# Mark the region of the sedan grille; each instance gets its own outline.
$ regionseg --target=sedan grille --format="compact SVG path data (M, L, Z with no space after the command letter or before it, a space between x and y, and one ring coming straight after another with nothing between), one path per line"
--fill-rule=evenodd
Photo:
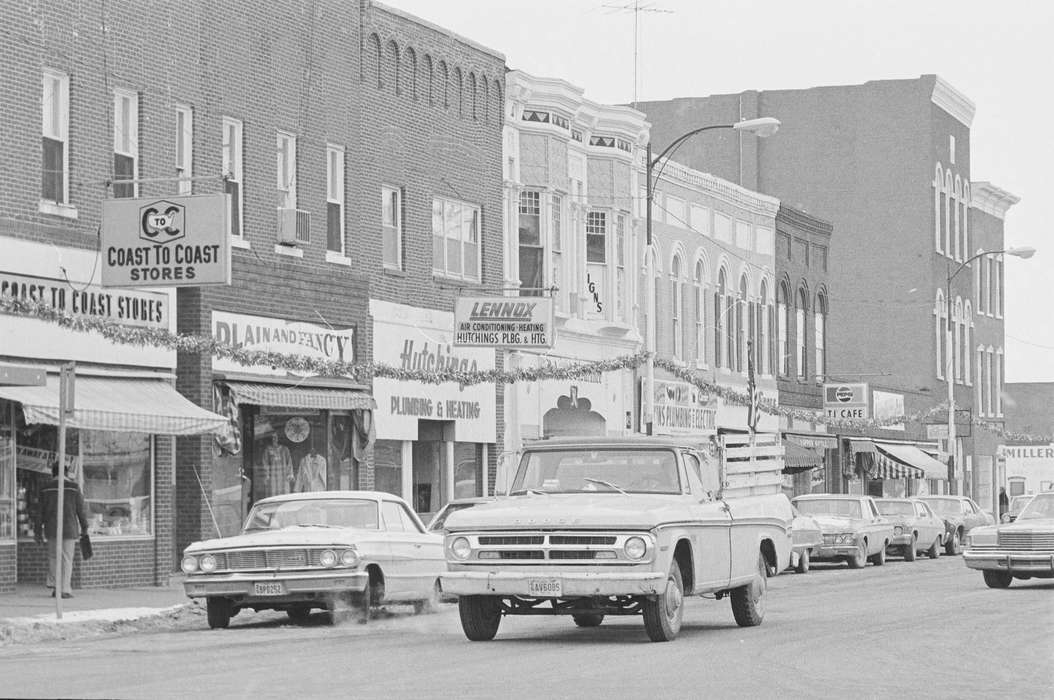
M1001 548L1020 551L1043 550L1054 550L1054 532L998 532L998 544Z
M217 571L240 571L282 569L298 569L314 567L321 567L320 558L321 553L326 548L318 548L289 547L265 549L239 550L213 553L217 560ZM340 547L333 550L340 551Z

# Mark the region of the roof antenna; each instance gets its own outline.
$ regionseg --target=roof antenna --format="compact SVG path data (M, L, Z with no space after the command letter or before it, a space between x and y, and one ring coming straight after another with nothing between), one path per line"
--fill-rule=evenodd
M634 18L634 25L633 42L634 46L633 63L633 108L637 109L638 97L638 73L640 36L639 25L640 13L671 14L675 11L656 7L654 2L641 3L640 0L633 1L620 4L601 4L606 8L615 12L633 12Z

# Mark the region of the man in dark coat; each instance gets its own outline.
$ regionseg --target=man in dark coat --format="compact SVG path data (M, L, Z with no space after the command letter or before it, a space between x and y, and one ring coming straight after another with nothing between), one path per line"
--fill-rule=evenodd
M63 598L72 598L71 579L75 545L81 533L87 531L88 525L84 499L77 482L67 477L64 481L62 551L63 567L63 577L61 593ZM58 462L53 462L52 467L53 478L41 490L41 517L36 527L36 539L40 544L46 542L48 561L47 586L56 588L56 541L58 525Z

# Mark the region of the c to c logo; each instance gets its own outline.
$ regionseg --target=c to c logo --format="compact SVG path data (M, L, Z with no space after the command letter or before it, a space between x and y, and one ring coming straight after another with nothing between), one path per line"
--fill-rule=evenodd
M185 237L184 222L184 206L163 200L141 208L139 238L157 244L163 244Z

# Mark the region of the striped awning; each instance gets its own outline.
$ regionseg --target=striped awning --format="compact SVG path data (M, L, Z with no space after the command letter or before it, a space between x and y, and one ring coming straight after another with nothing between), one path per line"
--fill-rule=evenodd
M924 478L924 474L923 470L896 461L880 450L877 450L874 454L874 459L870 469L870 475L872 479L891 479L914 478Z
M790 441L785 441L783 444L785 452L784 455L784 472L791 473L807 470L823 466L824 462L823 456L818 452Z
M913 445L893 443L874 442L879 453L899 463L916 471L920 474L911 478L946 479L948 474L947 466L927 454L919 448Z
M227 424L227 419L197 406L178 393L169 382L162 379L77 376L74 381L74 413L66 422L67 427L80 429L179 435L221 432ZM20 403L27 423L57 425L59 421L59 377L49 373L45 386L0 386L0 397Z
M262 406L328 410L356 410L377 408L372 396L367 392L344 388L332 388L312 386L294 386L290 385L233 381L224 382L229 388L235 403Z

